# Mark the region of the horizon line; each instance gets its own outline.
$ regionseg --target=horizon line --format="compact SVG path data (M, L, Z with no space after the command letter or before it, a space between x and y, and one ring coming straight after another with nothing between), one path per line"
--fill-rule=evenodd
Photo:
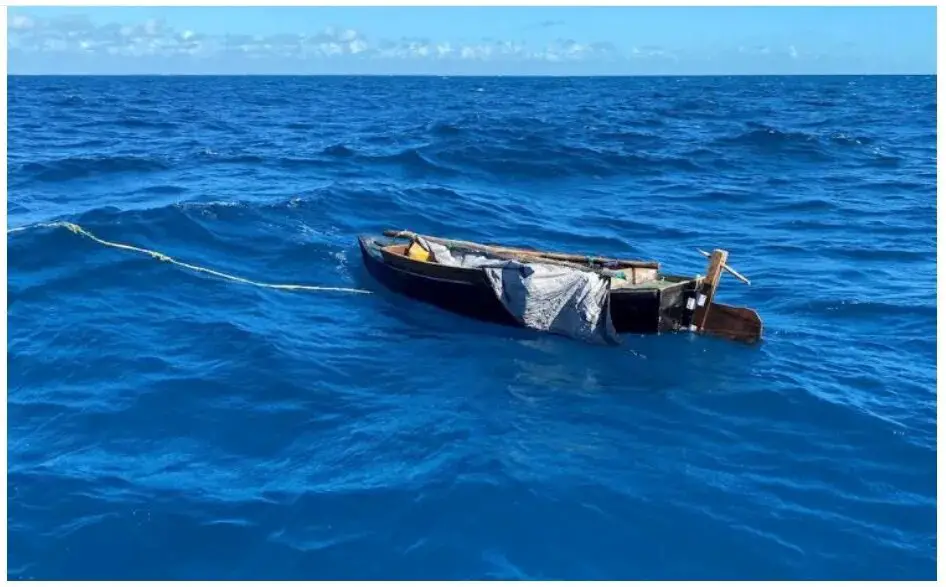
M904 72L894 73L887 72L867 73L686 73L682 74L664 73L594 74L546 74L542 73L492 74L478 74L456 73L452 74L434 73L186 73L182 72L170 73L149 72L143 73L8 73L6 77L417 77L448 78L453 77L486 78L505 77L509 78L526 77L565 78L585 77L590 78L683 77L936 77L937 73Z

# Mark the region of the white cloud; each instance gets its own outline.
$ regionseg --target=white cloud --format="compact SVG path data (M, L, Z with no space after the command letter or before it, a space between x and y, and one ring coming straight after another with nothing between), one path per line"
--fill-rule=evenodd
M473 46L465 46L460 49L460 54L461 58L466 59L474 59L478 57L479 53L478 48Z
M798 57L798 51L797 51L795 46L794 45L790 45L788 49L789 56L793 59L797 59Z
M750 46L740 45L736 52L739 54L750 58L760 56L767 56L771 53L771 49L767 46L759 45Z
M569 39L559 39L546 47L540 54L542 59L555 62L563 61L608 60L621 57L625 57L610 43L584 43ZM650 54L636 47L632 47L627 57L634 58L645 57Z
M330 42L326 43L323 42L318 45L318 49L325 55L329 56L336 55L341 55L344 51L343 46L339 44L334 42Z
M18 15L14 15L10 20L10 28L17 30L27 30L33 28L34 24L33 20L26 16Z
M226 53L233 52L249 57L282 59L379 58L414 60L434 60L455 59L471 61L506 60L537 60L554 61L592 59L618 54L613 47L605 43L590 43L571 40L557 41L544 48L536 50L514 40L489 40L471 43L413 38L400 40L370 39L355 29L328 27L317 33L286 35L205 35L191 28L176 30L160 19L148 19L138 23L96 25L83 15L57 17L45 19L17 13L10 18L10 46L25 53L97 54L118 57L159 56L226 57Z
M637 59L657 58L662 59L678 60L678 56L674 52L658 46L648 45L638 47L636 46L631 49L631 57ZM743 47L739 47L739 51L742 52Z
M159 22L154 19L150 19L144 23L143 28L146 34L153 36L158 34L160 30L161 26Z
M10 60L13 71L25 71L27 63L50 63L68 70L71 56L84 59L84 63L102 63L114 70L169 68L162 64L173 63L172 69L187 71L198 69L249 71L254 67L243 67L250 60L259 65L258 70L294 70L369 71L379 68L400 71L488 71L562 71L568 68L583 70L647 71L667 66L688 55L669 48L641 44L621 49L609 43L582 38L561 38L548 43L524 42L518 39L396 38L373 38L356 29L342 26L328 27L291 34L256 35L242 34L207 34L191 22L175 27L159 19L100 24L81 16L41 18L29 13L16 12L9 16ZM763 54L769 50L746 43L738 51L749 54ZM535 68L519 67L531 63ZM774 47L773 57L781 51Z

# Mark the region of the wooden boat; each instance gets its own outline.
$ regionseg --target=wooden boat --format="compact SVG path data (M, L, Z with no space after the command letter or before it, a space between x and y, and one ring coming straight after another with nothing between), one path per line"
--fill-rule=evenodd
M749 281L726 265L728 253L722 250L704 254L710 258L706 274L692 277L661 273L658 261L627 260L550 252L460 241L416 234L412 232L388 230L383 232L384 237L359 236L359 243L366 269L377 280L395 292L471 318L514 326L523 326L499 300L481 269L450 266L432 262L418 247L425 241L465 250L482 252L496 258L568 266L597 272L612 277L607 304L615 330L619 333L661 333L681 330L714 335L752 344L762 339L762 321L754 310L722 304L714 300L722 271L730 272L745 283Z

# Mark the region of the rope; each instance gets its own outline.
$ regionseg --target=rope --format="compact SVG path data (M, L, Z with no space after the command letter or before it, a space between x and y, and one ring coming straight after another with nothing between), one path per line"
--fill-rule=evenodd
M105 240L98 237L76 224L68 222L55 222L51 223L41 223L8 229L8 234L41 227L54 228L65 228L75 234L86 237L95 242L108 247L146 254L158 260L176 265L197 272L206 273L223 279L269 289L297 291L313 291L370 294L370 291L352 288L288 284L274 284L255 281L177 260L169 256L159 252L139 247Z

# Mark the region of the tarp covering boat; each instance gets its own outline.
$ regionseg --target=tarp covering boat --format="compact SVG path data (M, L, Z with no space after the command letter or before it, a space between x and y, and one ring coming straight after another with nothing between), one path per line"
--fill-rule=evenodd
M447 266L483 270L496 296L503 305L523 326L535 330L559 334L588 342L607 344L619 344L620 340L613 325L609 308L610 277L599 273L550 263L528 262L493 257L480 251L465 251L460 248L451 249L444 245L419 238L418 242L430 255L431 261Z

